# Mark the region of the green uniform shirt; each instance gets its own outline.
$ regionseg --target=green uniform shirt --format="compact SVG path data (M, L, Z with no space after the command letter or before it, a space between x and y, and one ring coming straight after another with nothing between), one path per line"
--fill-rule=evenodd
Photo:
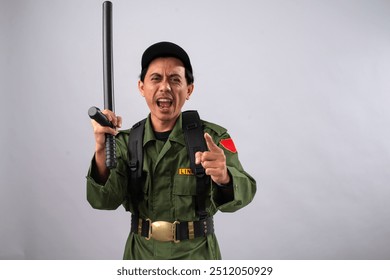
M154 221L192 221L199 220L195 208L196 180L195 176L181 171L190 169L190 164L182 128L182 119L180 115L166 143L156 139L150 121L150 116L146 122L143 142L144 152L143 170L147 176L142 189L143 199L138 205L140 217ZM184 240L179 243L157 241L152 239L148 240L138 234L130 233L125 248L124 259L221 259L220 251L215 234L211 234L206 237L201 237L190 240ZM203 121L204 131L210 134L214 142L225 151L228 170L232 179L234 194L233 201L222 201L217 184L211 183L206 200L206 209L209 216L213 216L218 210L225 212L233 212L245 206L252 201L256 191L256 181L244 171L240 163L236 152L232 152L220 145L221 140L230 138L225 128ZM110 210L117 209L121 204L125 204L130 176L127 148L129 133L129 129L121 132L116 136L117 154L117 167L111 170L108 180L102 185L95 181L93 177L95 168L93 159L87 175L87 199L93 208ZM130 211L133 211L133 206L130 201Z

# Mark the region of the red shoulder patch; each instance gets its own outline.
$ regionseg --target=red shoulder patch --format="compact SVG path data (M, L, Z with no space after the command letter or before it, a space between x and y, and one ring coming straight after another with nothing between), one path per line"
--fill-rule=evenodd
M231 138L227 138L229 139L222 139L220 142L221 145L227 150L233 153L237 153L237 150L233 141Z

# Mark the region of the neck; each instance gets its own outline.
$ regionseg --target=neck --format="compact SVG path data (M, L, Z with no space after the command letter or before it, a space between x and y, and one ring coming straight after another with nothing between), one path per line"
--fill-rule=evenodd
M159 119L155 117L152 114L151 118L151 122L153 127L154 132L164 132L173 130L173 126L174 127L179 116L178 116L175 118L167 120Z

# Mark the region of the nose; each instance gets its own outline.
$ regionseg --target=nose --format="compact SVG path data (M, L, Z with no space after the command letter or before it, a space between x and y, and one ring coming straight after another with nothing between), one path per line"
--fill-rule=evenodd
M161 85L161 90L164 92L171 92L171 87L168 79L164 79Z

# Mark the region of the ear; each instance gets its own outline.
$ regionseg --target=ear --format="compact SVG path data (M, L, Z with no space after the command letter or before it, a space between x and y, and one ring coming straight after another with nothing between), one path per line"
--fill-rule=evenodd
M187 90L187 96L186 98L188 101L194 89L194 84L190 84L192 85L188 85Z
M138 88L140 93L144 98L144 84L140 79L138 82Z

